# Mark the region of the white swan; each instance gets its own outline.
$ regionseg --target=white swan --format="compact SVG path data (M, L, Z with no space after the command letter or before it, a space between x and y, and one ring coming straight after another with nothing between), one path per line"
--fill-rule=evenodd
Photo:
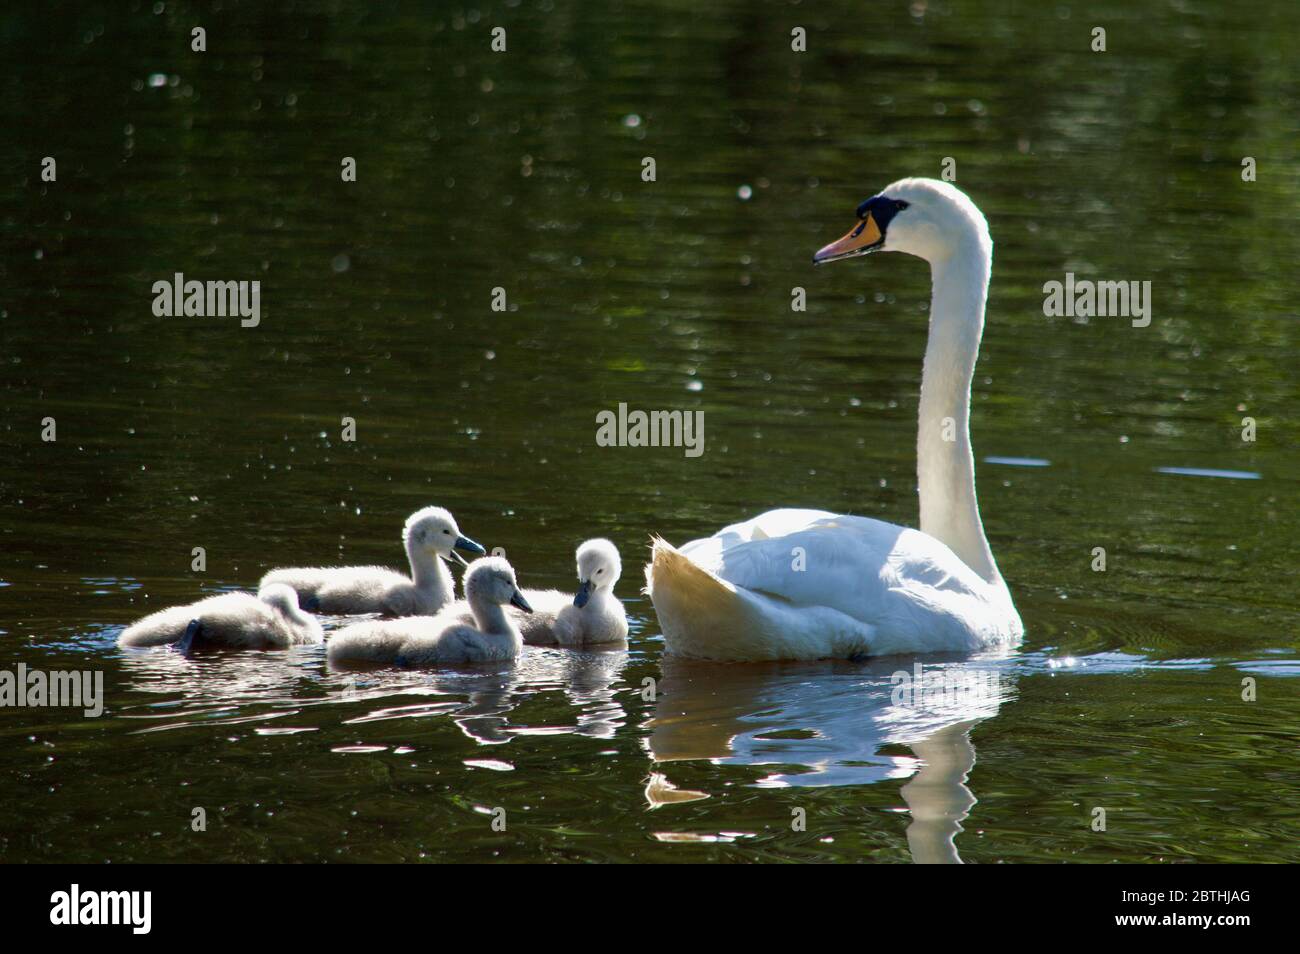
M803 509L776 509L676 549L657 538L646 571L648 589L670 651L685 656L725 660L806 659L913 652L966 651L1014 643L1024 630L986 540L977 504L969 429L970 387L981 338L993 248L983 214L953 185L930 179L902 179L858 206L858 222L846 236L815 253L816 264L883 250L907 252L930 262L932 281L929 337L923 367L917 443L920 531L871 519Z
M583 542L576 551L577 574L580 583L576 596L559 590L524 590L524 595L532 608L531 612L507 611L520 631L525 645L557 645L569 647L621 642L627 638L628 626L623 605L612 592L621 575L621 561L617 546L607 539L595 538ZM465 601L458 601L449 608L469 623L473 618Z
M292 588L278 583L262 587L256 596L243 592L224 593L194 603L160 610L134 623L119 636L118 645L125 647L142 647L174 644L185 653L195 647L218 648L272 649L323 641L323 634L317 619L299 609L297 596Z
M410 515L405 524L402 537L411 569L411 579L388 568L373 566L325 568L284 568L271 570L262 577L260 584L283 583L295 589L303 606L314 612L337 614L379 613L390 616L404 616L436 613L454 599L454 580L442 560L466 562L454 550L460 549L479 554L485 553L484 548L461 534L452 515L441 507L426 507Z
M487 557L473 562L465 573L464 586L475 621L473 626L465 624L455 613L445 611L437 616L416 616L393 620L379 620L354 624L340 629L330 638L327 653L332 664L366 663L385 663L403 666L421 666L456 663L508 660L518 656L523 646L519 631L507 615L504 606L510 604L528 612L529 604L518 588L514 571L503 558Z

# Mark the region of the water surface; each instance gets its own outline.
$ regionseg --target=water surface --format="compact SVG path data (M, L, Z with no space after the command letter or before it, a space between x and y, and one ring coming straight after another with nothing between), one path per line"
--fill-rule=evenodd
M104 671L108 711L97 720L63 709L6 709L0 717L0 859L46 861L463 860L1296 861L1300 693L1296 591L1297 407L1298 14L1286 0L1221 11L1213 4L849 3L521 2L497 4L85 4L8 15L0 26L0 296L0 665ZM810 252L847 229L858 202L899 176L938 174L945 156L989 219L996 245L987 330L972 402L984 523L1028 630L1016 653L923 663L996 686L976 704L898 707L890 678L914 659L711 667L668 659L638 569L652 531L678 543L775 505L809 506L915 523L915 426L929 277L923 262L889 255L812 270ZM120 627L156 608L253 583L272 564L400 562L398 531L407 513L430 502L451 508L469 536L505 549L527 586L571 586L573 546L598 533L621 546L632 635L625 651L529 650L518 665L477 671L334 673L319 650L190 658L115 649ZM262 282L262 323L154 317L150 285L174 275ZM1152 324L1043 317L1042 285L1065 276L1153 282ZM595 414L618 406L704 411L706 451L596 447ZM1092 25L1108 26L1108 52L1088 50ZM491 53L489 29L507 26L508 52ZM207 27L207 53L189 51L191 27ZM793 26L808 28L808 53L790 52ZM41 157L57 157L58 182L40 181ZM339 181L343 156L357 159L357 182ZM194 807L207 809L208 832L189 830ZM807 289L807 312L790 311L792 288ZM1241 181L1242 157L1258 160L1257 181ZM57 442L40 441L43 418L57 420ZM656 159L657 182L640 180L643 157Z

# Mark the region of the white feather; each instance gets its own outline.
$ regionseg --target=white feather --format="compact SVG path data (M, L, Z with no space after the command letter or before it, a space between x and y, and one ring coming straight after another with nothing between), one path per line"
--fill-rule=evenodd
M118 641L122 647L144 647L174 644L182 640L193 621L198 623L197 638L203 647L272 649L323 641L323 634L317 619L299 609L295 592L284 585L272 584L262 588L257 595L241 592L222 593L191 604L166 608L143 618L124 630Z
M474 561L466 571L465 587L474 622L468 624L449 608L436 616L414 616L391 620L378 620L354 624L338 630L330 639L327 652L329 662L336 665L370 663L406 666L427 666L512 660L522 651L522 641L518 630L502 609L518 592L514 571L503 558L487 557Z
M461 535L454 518L444 508L426 507L411 515L404 526L402 539L411 569L410 577L384 567L373 566L284 568L271 570L262 577L261 584L280 583L290 586L297 592L302 603L317 612L336 614L378 613L389 616L405 616L436 613L454 599L454 580L443 561L448 558Z

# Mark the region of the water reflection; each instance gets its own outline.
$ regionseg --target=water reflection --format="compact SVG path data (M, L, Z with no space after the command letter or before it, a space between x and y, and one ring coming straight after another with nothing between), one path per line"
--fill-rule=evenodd
M927 738L912 742L910 746L921 761L917 773L899 790L913 818L907 830L908 845L914 862L919 864L962 863L953 839L962 830L961 825L977 801L966 782L975 763L975 751L969 736L970 730L979 720L953 724L937 730Z
M120 715L147 723L137 731L154 732L199 725L223 725L278 720L323 707L347 706L341 720L333 714L324 722L360 726L400 719L448 716L470 740L487 745L503 744L520 735L577 735L609 740L626 723L626 713L614 689L628 660L626 647L581 652L529 647L517 663L498 666L416 671L379 669L362 672L329 671L321 647L300 647L277 653L216 652L188 657L166 649L122 653L124 690L166 696L160 700L147 698L121 706ZM573 719L556 724L524 724L511 716L524 701L542 693L558 693L574 711Z
M213 726L280 719L297 713L319 693L317 672L324 655L319 646L302 646L280 652L264 653L225 651L188 656L167 648L120 652L121 672L118 693L144 693L142 698L117 707L117 716L142 722L137 732L156 732L202 724Z
M528 647L516 663L487 667L465 667L419 671L381 670L336 675L347 682L342 701L391 700L394 695L432 695L451 699L432 703L380 707L346 721L355 724L447 713L466 736L483 745L503 744L520 735L580 735L609 740L626 721L626 714L613 689L627 661L627 648L581 651ZM572 724L525 724L512 718L514 711L534 694L560 692L576 713Z
M969 732L974 725L997 714L1003 703L1014 697L1016 678L1011 653L961 659L894 657L859 664L834 661L792 664L708 665L665 657L653 716L649 723L648 749L657 766L644 793L651 807L708 797L709 793L678 789L662 763L705 759L718 763L771 768L756 784L763 787L817 787L855 785L908 778L900 792L914 819L908 829L909 848L916 863L960 862L954 840L976 799L965 783L976 758ZM911 754L888 750L904 746Z

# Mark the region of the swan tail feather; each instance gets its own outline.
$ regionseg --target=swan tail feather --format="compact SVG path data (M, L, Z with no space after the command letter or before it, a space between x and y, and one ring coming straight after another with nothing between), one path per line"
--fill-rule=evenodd
M668 651L682 656L723 661L842 658L873 653L878 634L876 626L829 607L795 606L779 595L732 584L704 567L657 536L652 539L651 562L646 566L647 592L656 611Z
M758 623L746 598L736 587L700 566L661 537L652 537L652 558L645 568L647 581L645 591L654 606L669 650L682 655L709 658L729 658L728 648L747 640Z

